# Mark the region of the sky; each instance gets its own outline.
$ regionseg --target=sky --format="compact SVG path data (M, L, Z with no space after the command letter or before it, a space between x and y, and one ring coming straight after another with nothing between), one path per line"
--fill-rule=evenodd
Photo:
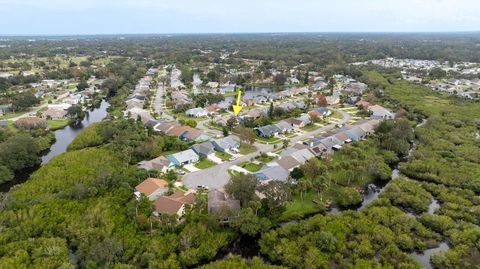
M71 35L94 34L144 34L167 33L232 33L275 32L431 32L480 31L480 0L474 0L257 0L77 0L0 0L0 35Z

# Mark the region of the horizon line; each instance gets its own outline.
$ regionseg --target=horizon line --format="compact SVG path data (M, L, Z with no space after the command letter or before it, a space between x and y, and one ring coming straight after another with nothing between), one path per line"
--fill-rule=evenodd
M283 32L279 31L265 32L175 32L167 33L169 32L161 33L88 33L74 34L70 33L46 34L4 34L0 33L0 37L67 37L90 36L142 36L148 35L152 36L169 35L240 35L255 34L259 35L274 34L480 34L480 30L459 30L457 31L322 31L318 32L314 31L291 31Z

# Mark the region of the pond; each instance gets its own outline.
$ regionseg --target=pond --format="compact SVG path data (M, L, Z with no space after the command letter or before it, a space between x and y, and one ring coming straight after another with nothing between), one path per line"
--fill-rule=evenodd
M55 131L55 143L51 146L50 150L46 155L42 156L41 166L49 162L52 158L66 151L69 144L79 135L82 130L91 124L103 120L108 114L107 110L110 105L107 101L103 100L99 106L90 110L82 121L78 123L70 125L62 129ZM17 172L14 180L0 185L0 192L7 192L14 186L27 181L30 175L41 167L40 165L33 167Z

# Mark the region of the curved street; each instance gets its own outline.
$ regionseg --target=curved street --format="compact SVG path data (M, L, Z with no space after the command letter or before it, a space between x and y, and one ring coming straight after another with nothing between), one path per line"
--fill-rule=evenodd
M221 189L228 182L230 177L228 171L231 166L251 159L263 152L270 152L274 150L272 145L263 144L255 142L254 146L258 149L255 152L241 157L234 161L226 162L200 171L189 173L183 177L183 184L194 189L198 186L205 186L212 189ZM320 133L334 129L337 124L345 124L350 120L350 116L347 112L339 110L334 110L342 114L343 118L339 122L330 124L312 131L303 133L290 139L290 147L296 143L310 137L320 134ZM203 131L210 131L209 128Z

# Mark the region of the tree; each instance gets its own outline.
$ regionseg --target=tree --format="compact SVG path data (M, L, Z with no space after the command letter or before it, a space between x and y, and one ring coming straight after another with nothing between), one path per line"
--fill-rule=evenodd
M291 199L292 195L292 191L289 183L277 181L270 181L269 183L260 186L259 189L260 192L266 196L263 201L268 209L269 213L281 211Z
M360 193L355 189L350 187L341 187L338 191L338 195L337 193L338 198L337 200L340 206L345 207L356 205L362 202L362 197Z
M38 145L32 137L27 135L21 134L9 138L4 142L0 144L0 152L3 154L0 154L0 164L6 167L12 171L17 171L25 168L34 166L40 162L39 155L40 151Z
M229 182L225 186L225 191L230 195L236 199L240 200L242 206L246 206L250 200L251 201L254 198L256 189L258 185L258 181L256 177L250 174L246 175L247 174L237 174L230 177Z
M293 179L297 180L301 179L304 175L303 170L298 167L295 167L290 174L290 175Z
M226 137L230 134L229 133L228 129L224 126L223 125L222 130L223 136Z
M241 141L251 145L255 142L255 131L251 128L242 127L238 127L237 130L239 137Z
M280 73L275 76L274 76L273 80L275 84L280 85L284 85L287 79L287 78L284 73Z
M34 94L30 92L22 92L24 93L19 93L14 95L12 99L12 109L14 112L17 111L22 111L39 103L40 101L36 98Z
M239 216L233 220L230 224L230 226L237 229L242 233L250 236L254 236L258 234L269 230L272 225L270 221L266 218L259 217L253 212L252 208L246 207L248 208L243 208L240 212Z
M82 109L80 105L72 105L67 109L67 113L66 115L72 119L79 120L80 120L83 118L84 114Z
M83 79L78 83L77 88L78 91L82 91L89 87L88 83L84 80Z
M0 184L6 182L11 181L14 177L14 175L8 167L4 166L0 166Z
M273 119L274 115L274 106L272 101L270 104L270 106L268 112L268 117L271 119Z
M328 102L326 98L323 94L318 94L316 98L317 106L322 107L326 107L328 106Z

